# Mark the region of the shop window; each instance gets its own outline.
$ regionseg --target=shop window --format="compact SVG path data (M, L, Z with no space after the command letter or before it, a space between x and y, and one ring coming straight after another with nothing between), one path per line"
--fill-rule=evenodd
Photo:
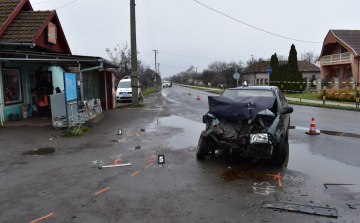
M4 98L5 106L9 105L18 104L23 102L21 82L21 78L20 69L2 69L3 83Z

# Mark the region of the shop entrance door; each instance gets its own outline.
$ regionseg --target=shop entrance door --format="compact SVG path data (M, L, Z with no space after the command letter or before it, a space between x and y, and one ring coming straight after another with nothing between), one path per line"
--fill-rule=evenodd
M35 75L36 86L39 86L40 82L42 81L45 76L49 82L53 85L52 80L52 72L50 71L37 71L36 70ZM53 95L53 92L52 93Z

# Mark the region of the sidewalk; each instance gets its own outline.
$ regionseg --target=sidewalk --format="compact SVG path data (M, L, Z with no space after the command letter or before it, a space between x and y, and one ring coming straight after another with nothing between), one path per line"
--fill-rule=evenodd
M325 105L343 106L353 107L355 108L356 106L354 102L354 104L348 103L341 103L337 102L325 101ZM322 106L323 102L322 100L315 100L305 99L301 99L301 102L306 102L308 103L321 104ZM300 99L298 98L286 97L287 100L295 101L300 102Z

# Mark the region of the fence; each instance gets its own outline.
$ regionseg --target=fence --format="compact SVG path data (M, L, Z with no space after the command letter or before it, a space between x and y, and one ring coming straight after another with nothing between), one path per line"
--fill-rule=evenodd
M355 98L355 106L356 108L360 108L359 90L359 83L355 82L356 81L345 82L341 82L337 81L331 82L317 81L313 81L313 84L316 85L316 91L314 92L310 92L308 91L310 82L309 81L303 82L298 82L278 81L270 81L270 84L277 84L279 87L283 92L296 93L300 93L300 103L302 98L301 95L302 92L321 94L323 99L323 104L325 105L326 98L329 97L333 97L329 95L348 95L350 99L353 97ZM331 92L327 91L327 86L330 84L334 84L335 88L338 89L339 84L351 84L353 90L356 86L356 93L352 92L342 93L340 93L341 90L334 90L339 92ZM298 91L292 90L287 90L283 89L283 84L306 84L307 88L303 92L302 85L298 85L300 89Z

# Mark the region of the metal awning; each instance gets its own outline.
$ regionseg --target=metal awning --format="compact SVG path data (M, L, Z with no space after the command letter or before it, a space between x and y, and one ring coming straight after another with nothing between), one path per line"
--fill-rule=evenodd
M27 63L42 66L53 66L74 67L78 67L80 63L83 66L93 67L102 66L99 68L119 68L119 65L117 65L108 60L101 57L89 56L76 55L55 53L39 52L24 51L10 50L6 50L0 49L0 62L21 63Z

